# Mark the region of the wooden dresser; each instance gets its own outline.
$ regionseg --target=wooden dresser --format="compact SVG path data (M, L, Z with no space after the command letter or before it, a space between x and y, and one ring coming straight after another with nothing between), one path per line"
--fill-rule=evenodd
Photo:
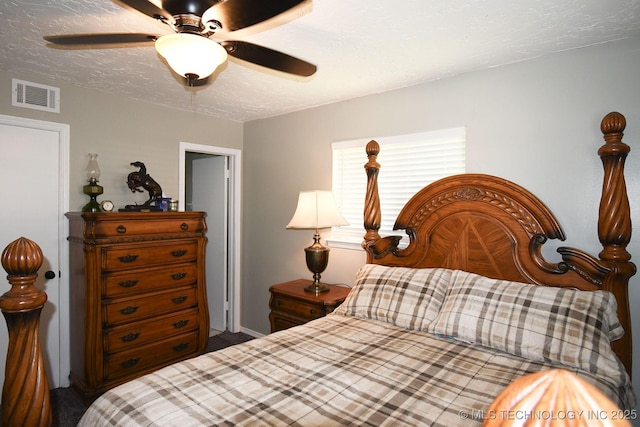
M86 213L73 212L66 215L69 219L70 269L70 309L71 385L89 402L109 388L174 362L203 353L206 348L209 330L205 278L206 223L202 212Z

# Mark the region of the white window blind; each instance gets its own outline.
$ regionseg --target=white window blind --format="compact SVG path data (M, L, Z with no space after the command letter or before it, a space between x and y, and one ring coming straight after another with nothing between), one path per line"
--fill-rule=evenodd
M428 184L444 177L465 172L465 153L466 131L463 127L400 136L369 138L358 140L337 142L332 144L333 156L333 165L332 188L338 207L345 218L349 222L348 226L334 227L328 240L330 245L352 247L356 243L358 248L364 236L363 214L366 185L366 173L363 165L367 162L365 146L371 139L375 139L381 146L378 161L381 165L378 180L382 220L381 227L379 231L382 236L399 233L392 230L395 220L401 209L412 195Z

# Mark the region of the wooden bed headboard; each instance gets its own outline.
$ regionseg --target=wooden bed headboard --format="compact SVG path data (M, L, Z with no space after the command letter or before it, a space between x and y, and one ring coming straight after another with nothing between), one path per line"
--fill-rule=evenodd
M364 212L365 239L362 245L367 252L367 262L384 265L414 267L440 267L463 270L493 278L550 286L572 287L584 290L608 290L617 297L618 315L625 332L622 338L612 343L612 347L631 375L632 349L631 326L628 297L628 280L637 271L626 248L631 236L630 211L624 176L624 163L630 147L621 141L626 123L623 115L612 111L603 120L600 126L606 142L598 151L604 167L604 179L599 211L598 234L603 249L597 258L581 250L565 247L557 248L562 260L556 264L546 261L541 253L542 245L549 239L565 240L564 232L553 214L535 195L515 183L493 176L481 174L464 174L448 177L426 186L410 199L399 214L393 229L405 231L409 238L409 245L403 249L398 247L400 236L379 237L381 214L377 180L380 167L376 160L380 148L376 141L369 142L366 149L369 161L365 166L368 180Z

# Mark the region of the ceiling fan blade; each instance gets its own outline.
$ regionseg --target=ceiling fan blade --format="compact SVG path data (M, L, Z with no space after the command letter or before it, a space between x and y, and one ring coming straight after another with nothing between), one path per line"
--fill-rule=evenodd
M62 35L44 36L43 39L57 46L80 47L86 47L111 45L145 43L150 43L155 41L160 36L156 35L137 33L105 33L103 34L82 34Z
M123 4L140 12L146 15L164 22L173 24L174 20L173 16L166 10L159 7L152 3L148 0L117 0L117 2Z
M317 69L315 65L291 56L284 53L254 44L242 41L224 41L220 43L227 51L230 56L276 70L305 77L313 75Z
M216 4L206 11L202 20L214 19L222 23L223 29L227 31L235 31L256 24L274 17L304 2L306 0L228 0Z

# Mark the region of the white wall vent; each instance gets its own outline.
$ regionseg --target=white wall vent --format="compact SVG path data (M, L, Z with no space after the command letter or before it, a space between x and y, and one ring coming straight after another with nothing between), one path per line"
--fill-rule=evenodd
M27 108L59 113L60 105L60 90L59 88L16 79L12 79L12 106Z

